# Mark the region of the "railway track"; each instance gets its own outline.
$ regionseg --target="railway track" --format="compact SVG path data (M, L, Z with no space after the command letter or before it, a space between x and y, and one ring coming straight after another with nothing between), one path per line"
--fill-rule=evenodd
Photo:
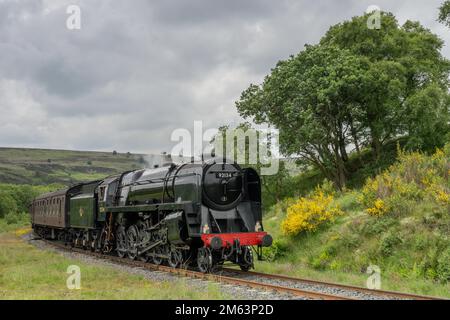
M75 252L124 265L141 268L152 271L157 271L169 273L191 278L205 280L230 285L247 287L258 290L275 292L289 295L295 299L328 300L394 299L403 300L434 300L438 298L389 291L373 290L365 288L317 281L286 276L269 274L257 272L244 272L240 270L225 268L221 269L218 273L207 274L188 269L180 268L173 268L162 265L157 265L136 260L132 260L112 255L107 255L100 253L64 245L65 244L40 239L49 245L65 251Z
M274 283L288 287L301 288L308 288L308 290L323 292L332 292L336 295L357 299L384 300L388 299L395 300L442 300L442 298L392 291L380 290L328 282L292 277L283 275L279 275L256 272L251 271L245 272L235 269L224 268L222 272L227 275L249 280L256 279L261 282Z

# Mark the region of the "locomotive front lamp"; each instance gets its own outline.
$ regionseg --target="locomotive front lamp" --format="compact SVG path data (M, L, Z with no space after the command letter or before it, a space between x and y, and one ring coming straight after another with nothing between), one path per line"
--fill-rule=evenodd
M202 233L205 234L209 234L210 232L210 228L208 224L206 224L203 226Z

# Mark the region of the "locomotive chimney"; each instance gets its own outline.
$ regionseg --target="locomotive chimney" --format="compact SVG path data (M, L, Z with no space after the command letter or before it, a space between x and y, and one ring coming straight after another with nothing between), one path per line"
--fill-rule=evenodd
M163 152L161 156L162 160L162 165L163 167L168 166L169 166L173 163L172 159L171 154L167 154L166 152Z

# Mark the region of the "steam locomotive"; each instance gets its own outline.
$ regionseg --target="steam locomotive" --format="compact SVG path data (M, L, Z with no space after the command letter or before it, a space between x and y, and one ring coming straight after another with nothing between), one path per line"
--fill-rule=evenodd
M73 246L109 254L152 262L157 265L163 263L175 268L193 266L202 272L209 272L227 262L239 265L241 269L247 271L254 266L254 252L261 260L263 247L272 246L272 237L263 230L261 203L261 183L257 172L251 168L242 168L236 164L223 161L210 160L180 164L168 163L160 167L131 171L96 181L76 185L69 188L37 197L30 207L33 228L36 234L46 239L62 241Z

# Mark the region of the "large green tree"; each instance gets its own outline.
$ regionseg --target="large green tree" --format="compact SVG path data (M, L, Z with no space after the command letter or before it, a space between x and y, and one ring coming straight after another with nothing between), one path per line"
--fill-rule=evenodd
M439 12L438 21L450 27L450 0L446 0L441 6L439 10Z
M435 148L443 145L445 141L448 141L449 123L450 97L448 93L444 91L437 85L432 84L421 90L419 90L405 101L405 105L407 109L406 119L408 136L408 142L407 146L413 149L417 149L431 152L435 151Z
M256 123L268 122L280 129L280 141L283 153L298 156L306 163L318 168L340 188L346 184L347 174L345 164L348 158L348 152L354 149L359 152L360 148L367 145L373 149L375 157L379 157L384 143L395 137L402 136L414 137L412 146L422 148L441 144L448 129L447 105L449 64L440 54L443 43L439 38L416 22L406 22L403 26L399 26L394 16L388 13L381 13L381 30L367 28L368 14L331 27L317 46L308 46L297 55L278 63L261 85L252 85L242 93L240 100L235 103L242 117L252 118ZM436 128L432 139L429 131L425 130L426 126ZM426 113L426 118L419 119L413 114ZM414 124L418 121L422 121L420 129ZM439 108L434 104L439 99Z
M369 63L369 69L365 76L364 100L362 102L363 111L361 121L367 137L378 158L382 144L395 136L409 134L409 129L416 125L406 122L413 119L407 115L410 111L407 107L409 99L413 99L422 90L426 90L431 85L436 86L444 92L448 91L448 79L450 67L449 61L442 57L440 52L444 42L437 36L417 22L407 21L403 26L399 26L397 21L391 13L381 13L381 30L367 28L367 15L355 18L332 27L321 40L321 44L333 44L349 50L356 55L368 59ZM436 115L437 119L430 119L430 126L436 121L447 122L446 114L440 115L433 110L433 105L429 105L429 113ZM440 139L435 146L428 146L422 145L417 147L425 148L443 145L444 141ZM435 133L443 137L445 133L441 131Z
M359 101L362 79L365 67L365 62L353 55L347 50L340 49L335 46L309 46L299 54L285 61L279 62L261 86L252 85L243 93L237 107L241 115L245 117L253 116L256 122L268 122L280 129L280 144L283 154L297 154L307 163L312 164L321 170L326 176L334 181L341 187L345 184L346 175L344 162L348 160L347 146L352 139L358 139L352 135L353 118L357 117L358 111L353 101Z

